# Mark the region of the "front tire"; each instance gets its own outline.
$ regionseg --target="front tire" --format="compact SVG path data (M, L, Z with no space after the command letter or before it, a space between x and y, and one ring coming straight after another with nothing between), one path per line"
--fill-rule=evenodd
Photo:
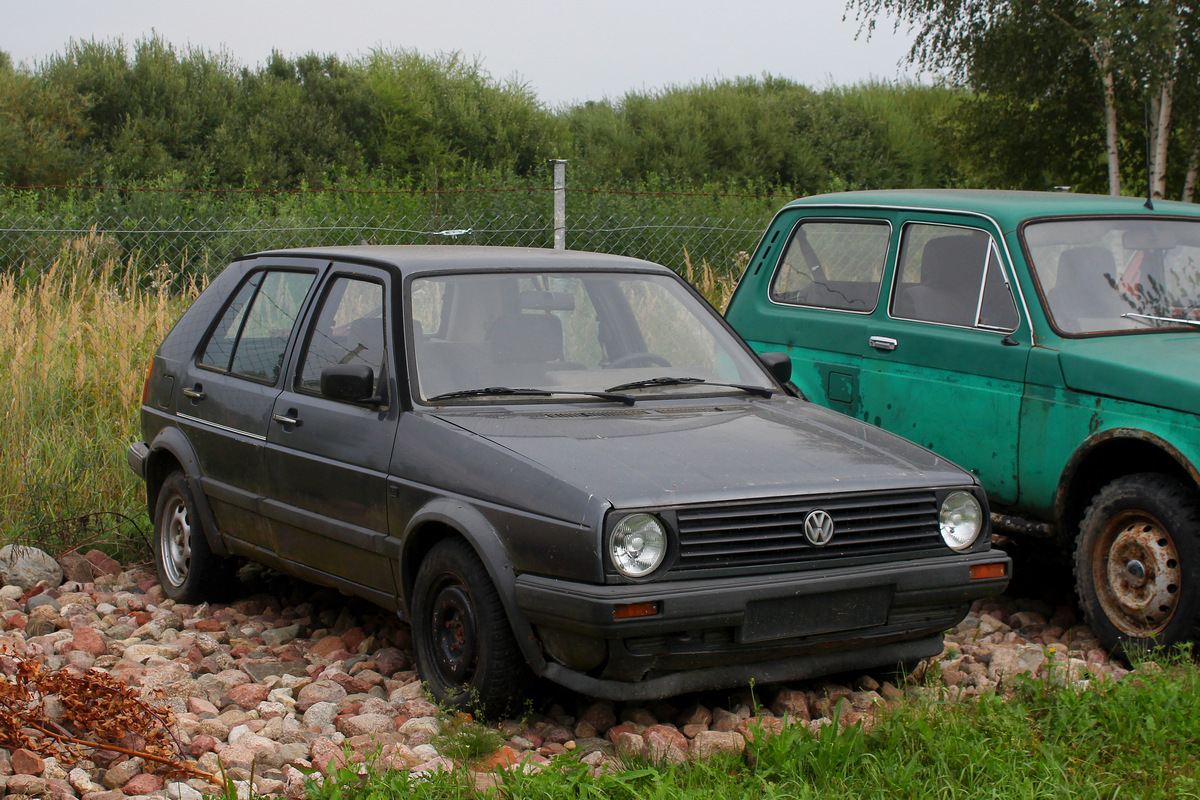
M501 715L518 708L528 676L528 668L515 640L502 603L486 569L471 546L459 538L440 541L431 549L419 567L414 585L412 631L418 670L437 702L489 716Z
M214 555L210 548L185 475L176 470L168 476L159 490L154 519L153 547L158 577L165 594L178 602L193 603L203 600L221 576L221 559Z
M1075 554L1076 586L1085 616L1101 643L1111 651L1132 655L1155 646L1168 646L1196 638L1200 607L1200 502L1194 489L1168 475L1145 473L1123 477L1107 485L1095 496L1082 521Z

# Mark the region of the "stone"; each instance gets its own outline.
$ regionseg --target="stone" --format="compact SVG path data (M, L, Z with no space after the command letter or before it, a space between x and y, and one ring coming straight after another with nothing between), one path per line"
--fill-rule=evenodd
M164 781L160 776L149 773L143 773L133 777L121 787L123 792L128 796L149 795L162 789L164 785Z
M108 651L108 645L104 638L93 628L86 624L75 629L72 641L72 649L96 656L106 655Z
M9 759L12 770L15 774L34 775L41 775L45 769L45 760L32 751L23 748L13 751Z
M203 800L204 794L199 790L188 785L187 783L177 781L166 784L165 789L165 793L168 800Z
M688 739L674 727L666 725L651 725L642 734L646 746L648 757L651 761L657 764L682 764L688 759L689 744Z
M138 756L120 761L105 771L101 782L103 786L109 789L120 789L131 779L142 771L146 762Z
M337 715L337 707L335 703L324 701L313 703L303 714L303 725L305 729L316 732L320 732L327 726L333 724Z
M62 568L55 559L40 549L25 545L10 545L0 546L0 583L18 586L28 591L36 586L39 582L44 581L51 586L58 587L62 582L64 577Z
M377 713L367 713L341 719L337 723L337 730L348 736L381 734L382 733L392 732L396 730L392 717Z
M303 713L316 703L321 702L327 702L338 703L347 696L346 690L335 682L323 679L313 682L302 688L296 697L296 708L298 712Z
M233 704L247 710L255 708L258 704L266 700L270 690L266 685L255 683L247 683L233 687L221 697L224 705Z
M691 743L690 756L695 759L704 760L718 754L739 755L745 750L746 742L743 736L735 732L710 731L698 733Z
M787 717L791 719L807 722L812 718L809 706L807 695L802 691L791 689L782 689L777 694L770 707L772 714L779 717Z

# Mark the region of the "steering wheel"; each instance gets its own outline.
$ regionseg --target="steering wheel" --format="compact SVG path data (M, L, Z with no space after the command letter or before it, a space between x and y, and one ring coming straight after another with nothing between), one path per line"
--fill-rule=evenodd
M667 367L671 366L670 362L662 356L648 351L639 351L624 354L606 365L605 368L615 368L645 366L658 366Z

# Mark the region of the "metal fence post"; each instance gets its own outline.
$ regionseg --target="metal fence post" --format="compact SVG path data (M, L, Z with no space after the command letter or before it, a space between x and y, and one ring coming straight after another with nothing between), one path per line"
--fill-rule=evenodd
M566 220L565 216L566 202L566 159L551 159L553 170L554 218L554 249L561 250L566 249Z

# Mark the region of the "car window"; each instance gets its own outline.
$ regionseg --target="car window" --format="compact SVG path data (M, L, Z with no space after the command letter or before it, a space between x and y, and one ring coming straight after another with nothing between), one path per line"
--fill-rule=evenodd
M1052 314L1055 326L1065 333L1088 333L1192 327L1200 318L1200 221L1183 219L1145 219L1097 218L1068 220L1052 220L1028 224L1022 233L1036 275Z
M297 380L297 388L304 391L319 393L321 372L327 366L357 364L371 366L374 376L373 391L377 391L386 366L386 321L383 284L347 276L339 276L330 283L322 299L319 313L307 336L304 353Z
M983 231L951 226L918 223L906 225L903 234L892 304L892 315L901 318L968 327L978 327L1007 332L1016 329L1019 318L1010 287L1006 283L998 252L992 237Z
M865 312L872 311L876 306L890 238L890 225L881 221L841 221L807 220L796 227L783 254L771 285L770 296L773 301L780 303Z
M203 348L199 363L204 366L266 383L274 383L278 378L285 350L301 308L315 277L312 273L302 273L276 270L253 273L235 294Z
M667 375L688 379L672 385L671 393L728 391L715 388L711 382L741 382L767 387L771 384L761 365L747 354L708 307L695 298L679 280L661 275L591 272L584 274L557 273L461 274L416 278L410 283L409 306L414 334L414 364L422 398L492 387L519 387L564 392L598 392L615 385Z

